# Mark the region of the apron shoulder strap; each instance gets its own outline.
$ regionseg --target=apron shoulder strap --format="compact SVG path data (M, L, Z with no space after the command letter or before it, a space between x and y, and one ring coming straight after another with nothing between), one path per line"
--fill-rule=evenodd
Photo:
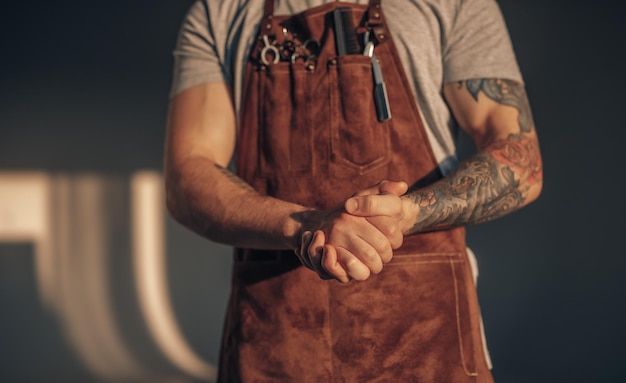
M381 0L370 0L369 2L367 15L368 19L366 23L368 28L371 28L373 35L379 44L387 41L388 37L385 32L384 21L383 14L381 8Z
M264 19L271 19L271 16L273 16L274 10L274 0L265 0L264 9Z
M272 23L271 21L273 17L274 9L274 0L265 0L264 6L264 10L262 22L260 28L260 32L259 30L260 35L267 35L271 31L272 27Z

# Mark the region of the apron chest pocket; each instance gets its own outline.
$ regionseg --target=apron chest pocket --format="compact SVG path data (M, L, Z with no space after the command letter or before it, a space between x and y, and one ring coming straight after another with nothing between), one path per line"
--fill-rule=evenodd
M331 169L335 166L344 167L343 173L348 176L364 174L381 167L390 162L390 156L389 129L391 129L391 120L383 123L378 122L373 97L373 85L371 58L363 55L345 55L331 59L328 65L330 116Z

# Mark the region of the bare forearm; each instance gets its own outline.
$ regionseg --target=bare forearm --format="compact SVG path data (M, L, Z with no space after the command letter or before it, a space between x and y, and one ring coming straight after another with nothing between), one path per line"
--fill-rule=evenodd
M214 241L240 247L274 249L293 249L296 245L296 238L300 225L291 217L296 213L308 210L301 206L261 195L231 172L206 158L196 157L176 166L176 170L167 171L166 176L167 204L170 212L175 219L193 231Z

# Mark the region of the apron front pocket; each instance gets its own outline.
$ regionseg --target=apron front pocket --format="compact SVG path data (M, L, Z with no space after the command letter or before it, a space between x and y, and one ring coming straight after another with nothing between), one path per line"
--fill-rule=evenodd
M433 253L395 256L385 267L382 272L361 283L352 282L346 285L334 285L331 290L331 330L335 359L341 362L334 368L342 368L341 376L350 376L349 381L363 381L364 376L377 376L380 381L396 381L400 382L429 381L431 376L446 376L450 382L475 382L476 369L474 339L472 335L472 323L468 305L468 296L464 257L458 253ZM389 375L384 371L393 371Z

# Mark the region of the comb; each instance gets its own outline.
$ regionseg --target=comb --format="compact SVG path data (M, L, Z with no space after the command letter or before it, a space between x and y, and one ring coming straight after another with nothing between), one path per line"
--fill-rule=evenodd
M352 12L351 8L347 7L340 7L333 10L332 14L334 26L336 48L338 56L350 54L359 54L360 52L356 31L354 26Z

